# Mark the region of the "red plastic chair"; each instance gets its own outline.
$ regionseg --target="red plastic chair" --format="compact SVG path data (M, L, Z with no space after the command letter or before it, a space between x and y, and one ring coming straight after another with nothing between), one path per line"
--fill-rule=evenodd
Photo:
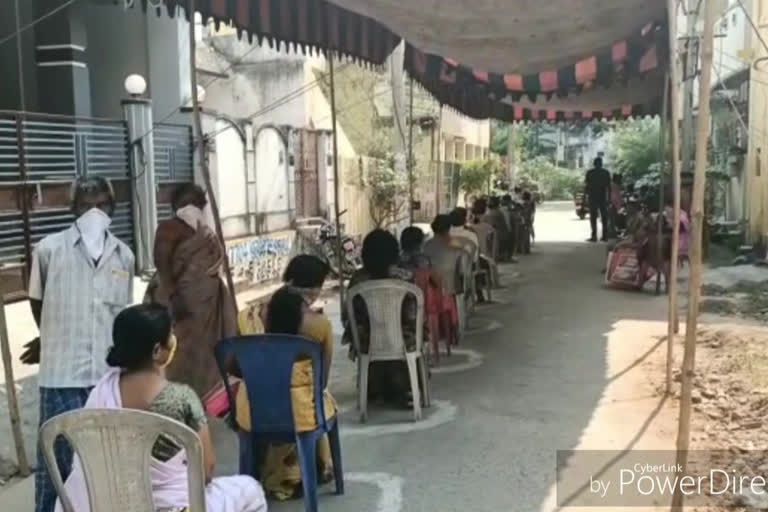
M413 272L414 276L415 284L423 291L425 299L425 317L429 330L433 355L434 355L435 361L439 361L439 343L441 336L441 320L444 316L445 310L442 290L431 282L432 271L429 269L418 269ZM447 325L445 329L448 339L446 343L448 355L450 355L451 348L450 335L450 325Z

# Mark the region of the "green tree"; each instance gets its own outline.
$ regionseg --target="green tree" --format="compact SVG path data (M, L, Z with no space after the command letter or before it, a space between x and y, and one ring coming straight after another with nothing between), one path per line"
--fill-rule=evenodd
M622 173L631 180L636 180L652 172L653 167L659 164L659 120L649 118L630 121L618 125L612 137L612 150L610 154L614 168L612 171Z
M407 210L409 198L408 176L395 171L394 159L391 155L386 158L377 160L376 164L371 167L368 178L369 196L369 213L373 222L377 228L385 228L398 221Z
M524 162L520 166L519 181L521 187L530 189L538 187L539 191L548 199L557 200L571 199L575 193L583 188L583 176L580 172L555 166L548 157L540 156Z
M503 174L504 167L502 162L497 159L491 159L487 160L474 160L462 163L459 172L459 188L465 193L465 199L470 195L478 195L489 191L493 184L494 178Z

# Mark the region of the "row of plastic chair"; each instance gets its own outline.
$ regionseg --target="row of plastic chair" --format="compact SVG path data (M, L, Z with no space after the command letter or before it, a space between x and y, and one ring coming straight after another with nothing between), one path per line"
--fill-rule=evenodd
M300 337L283 335L257 335L224 340L216 348L215 354L231 406L230 418L236 417L234 392L226 371L228 361L234 360L241 370L250 403L251 432L237 429L240 447L240 473L258 477L264 442L296 443L307 512L317 512L317 488L316 443L322 436L329 435L337 494L344 494L344 484L338 418L325 418L323 394L326 371L320 345ZM63 435L79 456L87 483L92 512L118 510L132 512L154 510L150 472L151 449L160 434L170 435L186 451L191 512L205 512L204 476L202 450L197 434L181 423L149 412L130 410L90 410L72 411L51 419L40 428L40 441L47 464L65 512L75 512L65 492L54 454L54 441ZM359 402L361 421L367 421L368 368L372 362L402 360L407 366L411 384L415 422L422 418L422 405L430 407L430 393L421 326L425 320L425 313L432 317L430 328L438 337L439 325L434 325L434 311L425 311L425 288L398 280L377 280L359 284L348 291L346 305L358 358ZM291 400L291 380L294 362L300 359L311 359L313 368L316 429L309 432L296 432ZM466 315L473 305L475 276L470 258L460 258L460 272L463 283L456 298L459 311L460 337L466 325ZM402 306L408 296L415 300L417 312L414 350L407 351L402 326ZM357 298L363 300L369 313L370 337L368 351L362 354L358 322L353 305Z

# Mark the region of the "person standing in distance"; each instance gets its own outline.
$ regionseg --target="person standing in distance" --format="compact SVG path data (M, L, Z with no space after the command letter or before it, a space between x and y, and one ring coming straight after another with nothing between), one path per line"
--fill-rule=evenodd
M112 330L114 319L122 309L131 303L133 297L134 255L129 247L120 241L108 230L115 207L115 196L109 182L101 176L77 179L72 186L71 200L75 221L66 230L44 237L34 249L29 282L29 299L33 315L40 331L40 337L29 345L21 360L28 364L41 363L38 377L40 396L39 425L55 416L83 407L92 388L107 372L106 356L112 343ZM35 480L35 512L52 512L57 496L39 447ZM63 479L71 473L72 451L66 442L59 440L55 446L56 459Z
M585 193L588 199L589 205L591 232L590 242L597 242L597 217L599 212L602 225L602 235L601 240L606 241L608 237L609 231L608 205L610 200L611 180L611 176L609 171L603 167L603 159L599 157L593 161L593 168L587 171L585 182Z

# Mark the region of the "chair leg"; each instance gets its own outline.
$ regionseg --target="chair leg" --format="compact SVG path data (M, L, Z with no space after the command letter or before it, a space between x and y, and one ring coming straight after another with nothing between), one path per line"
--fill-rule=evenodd
M422 355L418 360L423 391L423 404L425 408L431 407L431 397L430 390L429 373L427 367L427 363L426 359Z
M429 320L429 325L433 357L434 362L439 362L439 358L440 324L440 315L430 315Z
M336 486L336 495L344 495L344 481L341 450L339 435L339 421L338 417L333 427L328 434L331 451L335 482Z
M486 271L486 285L488 297L487 298L488 302L492 302L492 289L493 291L492 276L490 269L489 271Z
M409 373L411 387L414 412L414 421L418 421L422 418L421 407L421 397L418 374L417 359L419 354L415 353L408 353L406 356L406 361Z
M316 440L311 433L306 434L297 434L297 445L302 483L304 494L305 512L317 512L318 508L317 489L317 470L316 447Z
M460 343L462 337L465 329L467 317L466 316L466 303L465 299L464 294L456 295L456 299L458 318L458 332L456 338L456 346Z
M369 366L370 360L368 355L359 354L359 376L360 380L359 393L360 417L361 424L367 422L367 406L368 384Z

